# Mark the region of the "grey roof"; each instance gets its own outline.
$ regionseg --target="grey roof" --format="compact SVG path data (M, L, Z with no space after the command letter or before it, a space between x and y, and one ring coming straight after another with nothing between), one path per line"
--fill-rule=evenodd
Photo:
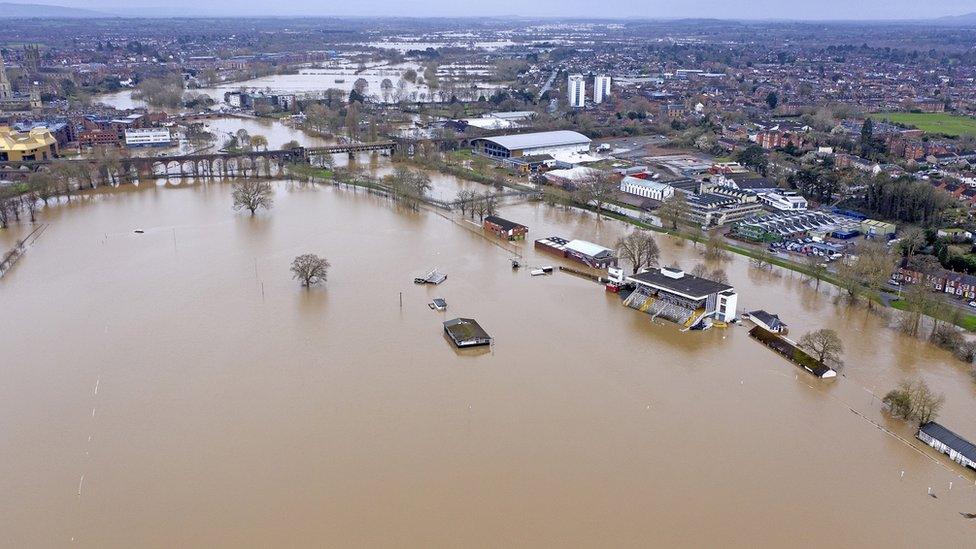
M920 426L919 431L924 433L937 440L976 463L976 445L961 437L940 424L934 422L930 422Z
M530 133L481 138L477 140L488 141L510 150L515 150L531 148L551 147L577 144L582 145L589 145L591 139L577 132L566 130Z
M489 342L491 338L487 333L474 319L466 318L456 318L451 320L443 322L444 328L447 333L458 346L463 346Z
M785 325L777 315L769 313L763 310L757 310L749 313L751 317L760 321L767 326L774 328L778 328Z
M658 270L635 274L629 278L633 280L669 290L687 296L695 298L704 298L711 294L731 290L732 286L697 277L686 273L679 279L674 279L663 274Z

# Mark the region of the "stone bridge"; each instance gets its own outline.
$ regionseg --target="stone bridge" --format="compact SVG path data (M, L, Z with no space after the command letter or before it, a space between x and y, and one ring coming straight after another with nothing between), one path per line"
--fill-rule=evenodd
M351 155L361 152L386 150L393 151L398 145L393 140L367 143L351 143L311 148L297 148L285 150L245 151L230 151L217 153L162 156L154 157L121 157L112 160L123 179L174 176L213 177L242 176L247 177L274 177L283 174L284 166L289 163L309 162L316 157L345 153ZM0 176L9 178L24 177L51 164L51 161L0 162ZM68 162L85 162L94 167L100 164L99 159L87 158Z

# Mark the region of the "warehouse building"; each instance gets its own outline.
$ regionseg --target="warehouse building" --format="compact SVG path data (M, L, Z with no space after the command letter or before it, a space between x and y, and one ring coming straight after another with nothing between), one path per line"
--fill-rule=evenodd
M479 138L472 141L473 150L477 154L501 160L513 159L530 156L548 155L552 156L585 153L590 150L591 139L575 131L564 130L499 136L493 137Z
M620 186L620 190L625 193L652 199L659 201L663 201L673 196L675 190L670 184L628 175L621 180Z

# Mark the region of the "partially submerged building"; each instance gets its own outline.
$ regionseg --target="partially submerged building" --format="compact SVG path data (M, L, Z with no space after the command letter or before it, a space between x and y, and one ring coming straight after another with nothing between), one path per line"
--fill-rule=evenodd
M553 236L536 240L534 245L536 249L561 257L573 260L596 269L604 270L617 265L617 258L614 251L597 244L582 240L570 240L556 236Z
M807 353L794 342L779 334L770 332L758 324L749 331L750 336L794 364L818 378L825 379L836 378L836 371L816 359Z
M705 324L707 318L729 323L736 319L737 295L733 287L729 285L688 274L677 268L663 267L657 270L648 271L625 277L620 269L610 270L611 280L634 285L634 291L625 299L625 305L650 314L653 318L661 317L689 328Z
M452 340L456 347L461 348L490 345L493 339L487 333L474 319L466 318L456 318L443 323L445 332L450 339Z
M776 333L786 335L788 332L788 326L775 314L768 313L764 310L757 310L749 313L749 318L758 326L772 333Z
M500 237L506 238L511 241L520 240L524 240L529 228L523 225L497 216L492 215L485 217L483 224L483 228L491 232Z
M976 470L976 445L963 438L936 422L929 422L920 426L916 437L938 451L948 455L954 461L966 467Z

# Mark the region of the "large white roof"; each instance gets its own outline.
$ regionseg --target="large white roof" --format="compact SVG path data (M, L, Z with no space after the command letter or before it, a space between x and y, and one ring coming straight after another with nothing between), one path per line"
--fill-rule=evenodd
M591 139L575 131L562 130L554 131L509 135L486 138L480 138L510 150L552 147L572 145L590 145Z
M602 253L606 252L612 255L613 251L609 249L594 243L582 240L573 240L565 245L566 248L583 254L592 257L597 257Z
M649 180L631 176L625 176L622 183L632 184L650 189L663 190L667 189L671 185L659 181Z

